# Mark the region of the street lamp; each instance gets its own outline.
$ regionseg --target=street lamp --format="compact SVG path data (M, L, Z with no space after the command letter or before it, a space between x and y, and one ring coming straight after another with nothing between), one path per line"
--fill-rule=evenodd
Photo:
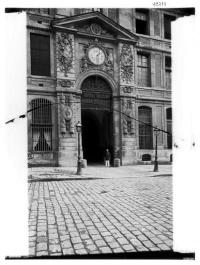
M158 162L157 158L158 160L157 151L157 138L160 132L160 131L161 130L157 129L157 125L155 129L154 128L154 133L156 137L156 141L155 154L155 161L154 168L154 172L158 172L159 171L158 168Z
M78 135L78 154L77 169L77 173L75 174L80 175L82 174L81 160L80 151L80 135L82 131L82 126L80 122L78 120L77 126L76 124L76 128Z

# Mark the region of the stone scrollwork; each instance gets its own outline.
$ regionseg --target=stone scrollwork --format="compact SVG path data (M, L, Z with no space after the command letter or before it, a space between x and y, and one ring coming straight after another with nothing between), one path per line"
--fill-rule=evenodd
M113 75L113 57L112 50L111 50L107 48L105 48L107 55L107 59L105 63L106 72L110 75Z
M135 92L135 87L129 86L123 86L122 89L123 92L126 93L130 93Z
M135 131L134 124L134 118L133 120L134 114L134 105L133 101L132 101L128 99L123 99L122 103L123 115L123 132L125 135L130 134L134 134L134 129Z
M61 71L65 73L63 74L67 77L73 67L72 63L73 61L73 55L72 38L71 40L69 34L65 33L61 33L58 37L58 56L59 66Z
M83 25L77 24L76 23L75 27L79 32L95 35L102 35L108 37L112 37L113 39L114 35L113 34L104 28L98 23L94 22L86 24Z
M70 94L69 96L65 96L62 94L60 98L60 111L61 109L60 116L60 125L61 133L64 134L68 131L71 134L75 133L74 132L74 126L72 116L73 118L73 113L72 106L73 96Z
M91 24L90 28L92 33L96 35L100 35L101 33L101 25L100 25L96 23L91 23Z
M120 59L121 63L121 74L122 80L126 82L126 83L131 82L132 82L133 76L133 56L131 48L132 47L128 44L123 44L121 51Z
M74 87L74 82L70 80L60 80L56 83L58 83L58 86L70 88L70 87Z

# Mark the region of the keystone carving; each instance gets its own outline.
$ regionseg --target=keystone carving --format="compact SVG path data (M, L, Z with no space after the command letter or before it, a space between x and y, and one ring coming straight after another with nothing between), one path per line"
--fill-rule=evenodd
M72 116L73 118L73 113L72 106L73 96L71 94L68 96L64 96L62 93L60 100L60 111L61 109L60 123L61 133L64 134L68 131L71 134L75 133L74 132L74 126Z
M58 35L58 58L60 70L61 70L67 78L68 74L68 73L72 73L69 71L73 68L72 64L73 60L73 55L72 38L71 40L69 34L65 33L61 33L59 37Z

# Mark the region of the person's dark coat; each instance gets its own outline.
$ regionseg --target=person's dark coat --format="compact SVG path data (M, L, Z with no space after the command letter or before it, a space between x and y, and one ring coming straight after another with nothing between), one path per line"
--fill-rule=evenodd
M109 151L106 151L105 156L105 160L110 160L111 156Z

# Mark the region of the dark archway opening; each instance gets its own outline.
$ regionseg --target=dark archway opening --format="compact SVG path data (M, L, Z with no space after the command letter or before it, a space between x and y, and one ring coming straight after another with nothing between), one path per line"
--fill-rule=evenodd
M81 118L82 126L82 136L83 158L87 160L88 165L92 163L104 164L104 156L106 149L109 149L111 154L111 164L113 157L113 126L112 103L112 92L110 87L106 80L100 77L92 76L85 79L81 87L82 91Z
M107 111L103 110L82 110L82 136L83 158L87 160L88 164L93 163L104 164L104 154L106 149L109 149L111 153L112 159L113 157L113 140L112 133L113 129L112 124L112 114Z

